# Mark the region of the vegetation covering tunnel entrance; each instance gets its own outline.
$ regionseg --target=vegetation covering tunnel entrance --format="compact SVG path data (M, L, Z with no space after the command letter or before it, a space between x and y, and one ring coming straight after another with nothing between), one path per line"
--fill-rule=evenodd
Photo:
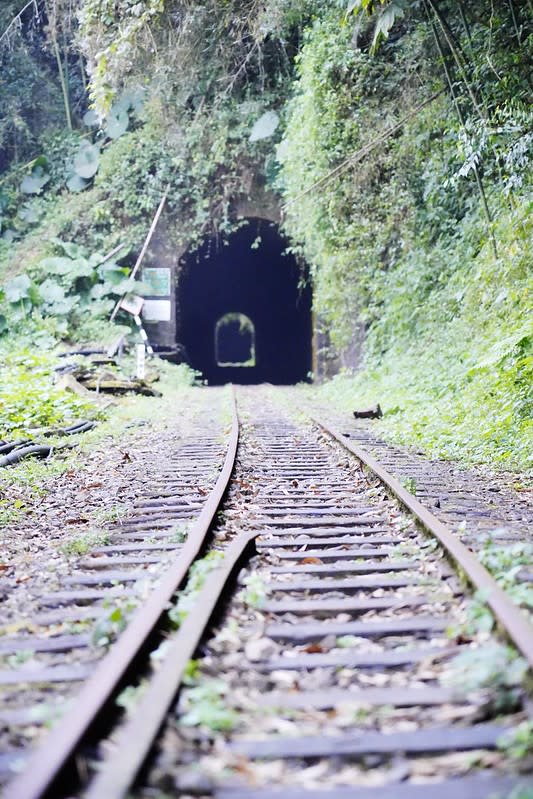
M225 240L219 239L206 241L200 249L187 256L178 288L178 304L180 316L180 341L185 348L188 361L211 384L235 383L250 384L265 382L276 384L292 384L306 380L311 368L311 289L300 286L301 270L293 255L285 252L287 244L273 224L254 219Z

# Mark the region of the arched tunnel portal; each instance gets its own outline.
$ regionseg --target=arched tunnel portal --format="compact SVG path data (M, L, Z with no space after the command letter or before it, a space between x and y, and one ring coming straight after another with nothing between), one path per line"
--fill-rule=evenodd
M312 346L311 290L309 285L301 286L301 269L294 256L286 251L287 242L280 234L275 224L256 219L249 219L247 224L224 240L212 239L205 242L199 249L184 256L177 289L177 306L179 310L179 339L185 350L188 362L212 385L228 383L253 384L265 382L288 385L306 380L311 370Z

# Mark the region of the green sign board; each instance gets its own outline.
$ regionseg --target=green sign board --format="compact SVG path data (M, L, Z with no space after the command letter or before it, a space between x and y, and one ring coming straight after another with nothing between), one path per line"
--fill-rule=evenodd
M145 292L146 296L159 297L168 297L171 293L171 272L169 268L157 267L143 268L143 282L148 286Z

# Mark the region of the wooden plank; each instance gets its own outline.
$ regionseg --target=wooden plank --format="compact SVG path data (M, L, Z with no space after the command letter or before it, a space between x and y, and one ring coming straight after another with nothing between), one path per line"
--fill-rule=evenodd
M121 586L119 589L113 588L106 590L81 589L79 590L50 592L51 593L39 597L39 603L44 606L49 607L56 607L64 604L97 602L103 600L130 598L136 597L136 593L130 589L120 590Z
M349 756L376 754L393 755L397 753L416 754L427 754L451 751L465 751L477 749L495 749L500 738L513 729L495 724L480 724L469 727L438 727L384 734L368 730L359 730L339 736L327 736L275 737L263 740L244 740L231 742L228 747L232 752L253 759L274 759Z
M6 640L0 640L0 654L13 654L24 651L37 652L62 652L77 648L84 648L91 645L91 635L81 634L79 635L69 635L55 636L47 638L30 637L10 638Z
M280 670L310 670L316 668L336 668L340 667L357 668L396 668L426 661L430 662L454 656L463 650L458 646L451 647L429 647L413 649L395 649L378 652L359 653L349 649L341 652L321 653L299 653L294 656L282 656L269 659L265 661L246 665L242 668L253 668L266 672Z
M131 524L137 525L145 523L150 524L161 521L173 523L177 520L181 519L184 513L190 516L190 511L184 509L178 512L178 510L168 509L163 511L146 513L145 511L133 510L127 519L121 520L117 522L120 526L127 526Z
M300 529L296 527L289 529L267 529L260 537L268 536L273 538L278 537L282 540L288 536L307 536L315 538L338 536L344 535L369 536L380 534L390 534L391 530L390 527L365 527L363 526L352 529L346 528L335 529L318 527L311 530L305 529Z
M192 512L201 511L203 504L199 503L189 502L182 498L176 499L172 498L164 499L159 498L155 499L138 500L133 504L134 511L146 512L148 510L151 512L157 512L169 510L175 510L179 509Z
M349 547L345 549L332 549L331 551L313 550L307 550L295 552L277 552L275 556L281 560L304 560L307 558L317 558L321 560L346 560L360 558L380 558L389 556L394 550L390 548L371 548Z
M181 519L188 520L192 517L187 516L185 517L179 517L173 520L155 520L152 522L137 522L133 521L116 523L112 526L113 532L118 531L130 532L172 529L175 525L176 521Z
M94 664L86 664L88 665L63 666L43 667L35 669L28 669L8 670L0 671L0 685L30 684L41 683L57 683L81 681L88 678L94 669Z
M380 588L397 588L424 584L419 578L410 576L398 577L376 576L378 577L365 577L349 579L317 579L277 581L272 581L266 584L269 592L305 592L309 591L318 592L338 592L349 593L364 590L372 590Z
M375 508L363 507L359 509L355 508L332 508L318 507L315 509L310 506L302 508L286 509L270 508L264 505L260 510L261 513L270 516L293 516L302 517L339 516L344 516L348 517L355 516L360 516L364 514L375 513Z
M86 569L99 570L158 564L168 562L170 556L141 556L137 557L133 555L121 557L120 555L117 556L109 555L91 556L77 562L77 567L81 569Z
M151 531L148 534L144 531L123 533L119 531L114 530L111 539L112 542L129 541L149 541L152 539L160 540L159 539L172 541L174 534L172 528L161 531Z
M452 690L437 687L412 688L408 686L379 688L367 687L362 689L352 690L332 687L324 690L293 692L284 691L276 691L264 692L255 698L255 703L260 707L279 708L282 715L283 708L300 709L312 708L325 710L352 705L379 706L386 705L397 707L437 706L443 704L463 704L465 700L457 699Z
M315 537L305 534L293 537L288 537L280 536L276 538L269 538L266 534L259 537L257 541L257 548L262 551L268 549L305 546L320 547L348 544L378 545L383 544L394 545L400 543L400 539L384 535L382 536L361 535L355 536L348 534L343 536L331 537ZM148 545L154 547L156 545Z
M389 562L391 561L377 563L370 561L366 563L358 563L318 564L310 564L300 563L296 564L292 567L272 567L268 569L271 574L292 574L296 576L306 573L313 574L321 574L331 576L342 574L359 574L382 573L418 569L420 564L412 561L398 562L399 561Z
M303 504L307 502L316 502L320 500L326 503L332 503L339 498L354 500L354 492L349 490L339 491L338 487L335 491L328 492L319 486L308 489L304 487L294 487L290 482L288 485L284 484L282 488L279 484L274 486L264 485L258 486L258 495L283 502L295 500Z
M362 599L322 599L269 601L261 605L260 610L267 613L278 614L288 613L293 614L326 614L347 612L354 614L370 611L407 607L415 607L428 604L432 601L429 597L416 595L398 597L394 594L384 598Z
M154 572L144 571L111 571L104 573L94 574L76 573L69 577L63 578L61 582L64 586L87 585L112 585L116 582L124 583L129 582L134 582L150 576L155 577Z
M93 556L98 555L105 555L119 553L153 551L175 551L182 548L182 544L176 543L163 543L116 544L93 549L90 554Z
M294 528L312 528L322 526L327 526L332 528L339 527L349 527L355 525L385 524L387 520L382 517L367 517L362 515L355 517L340 517L324 516L319 518L305 517L299 518L295 524L295 519L271 519L267 517L259 517L255 519L252 526L285 528L289 527Z
M429 783L393 782L374 787L359 787L355 785L345 785L328 788L324 787L312 789L291 786L258 788L227 787L217 788L214 794L215 799L451 799L503 799L511 794L520 795L520 790L524 791L533 787L533 778L526 776L500 776L491 774L446 779L438 782L433 781Z
M61 608L55 611L39 613L34 616L28 622L29 630L39 626L48 627L56 625L61 625L71 622L80 622L93 620L106 614L106 609L102 605L94 604L89 606ZM107 610L108 616L111 610Z
M265 635L276 640L281 640L296 643L303 643L315 640L319 640L329 635L339 636L350 635L361 637L377 637L409 635L442 632L451 624L450 620L445 618L423 617L410 617L374 622L346 622L342 623L326 621L326 622L290 624L271 624L266 627Z

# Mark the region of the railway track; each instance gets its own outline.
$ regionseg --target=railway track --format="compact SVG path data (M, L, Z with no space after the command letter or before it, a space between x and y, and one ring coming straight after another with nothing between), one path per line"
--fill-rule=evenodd
M236 418L223 472L177 559L172 584L163 578L94 674L60 724L6 790L7 798L82 796L92 799L124 797L213 796L228 799L251 797L390 799L461 797L468 799L532 795L533 780L514 763L510 744L517 729L528 731L527 699L519 682L510 678L533 663L533 639L528 622L461 543L361 451L374 475L369 480L357 460L334 440L336 432L297 421L264 390L240 389L238 395L242 426L238 460L232 465L238 439ZM449 558L486 594L501 628L521 653L517 656L490 625L476 626L476 605ZM377 473L400 498L406 511L375 482ZM197 560L185 583L187 567L199 556L211 530L208 555ZM488 664L484 679L472 679L472 670ZM233 468L229 494L221 504Z
M226 456L232 462L236 444L236 424L225 434L223 412L226 403L231 417L230 405L216 394L211 400L216 409L212 417L199 402L199 418L190 434L182 435L168 457L160 446L155 458L151 451L144 453L146 466L146 488L136 497L130 514L107 525L99 546L95 545L72 566L53 560L54 577L46 575L21 596L16 590L3 605L0 644L0 690L3 702L0 712L0 780L5 783L18 770L24 769L29 752L47 733L49 726L64 716L82 685L87 683L81 701L89 709L134 666L127 663L136 656L136 634L148 639L151 618L157 621L158 603L151 598L157 595L163 608L165 591L169 597L178 586L203 544L204 528L208 525L217 502L216 484ZM126 626L131 627L130 642L121 643L122 654L108 655L108 645L118 637Z

